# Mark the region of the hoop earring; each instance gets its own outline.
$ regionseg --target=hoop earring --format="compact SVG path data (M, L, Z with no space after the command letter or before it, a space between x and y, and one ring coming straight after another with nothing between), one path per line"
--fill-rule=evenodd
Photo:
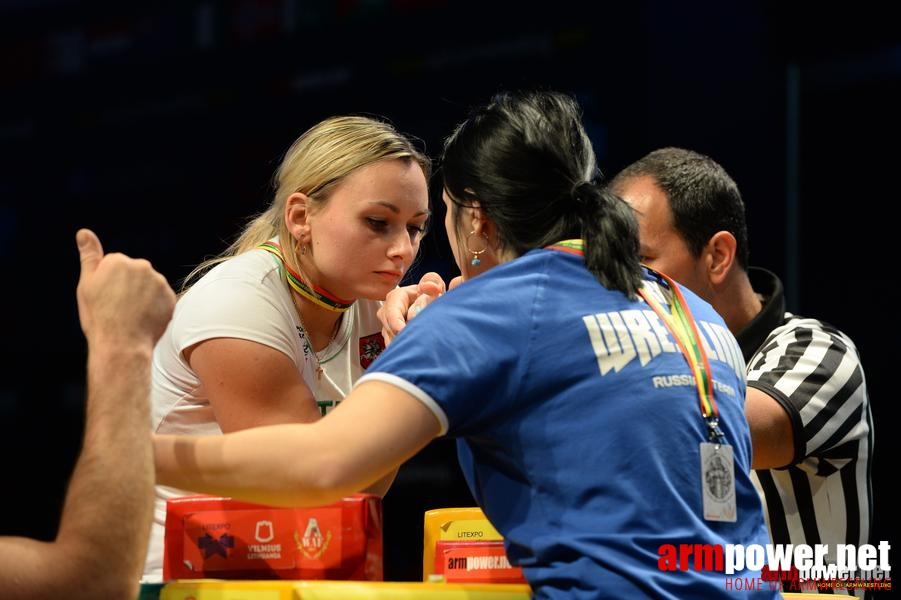
M481 262L479 256L487 250L489 245L489 237L483 232L477 232L473 229L468 235L465 242L466 251L472 254L471 264L474 268L480 266ZM480 250L472 250L469 246L470 239L475 235L478 235L484 239L484 247Z

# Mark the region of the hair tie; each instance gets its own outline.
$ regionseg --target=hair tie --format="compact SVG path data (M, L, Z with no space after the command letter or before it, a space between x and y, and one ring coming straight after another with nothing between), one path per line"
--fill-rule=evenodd
M594 195L595 184L589 181L582 180L575 183L570 190L570 195L576 206L587 206L591 204L591 200Z

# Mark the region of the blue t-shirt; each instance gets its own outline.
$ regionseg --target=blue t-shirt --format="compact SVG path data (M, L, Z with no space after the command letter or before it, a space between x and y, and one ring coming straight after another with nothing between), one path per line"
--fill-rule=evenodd
M759 499L749 477L751 441L744 414L745 366L739 347L718 313L685 288L680 288L699 327L712 371L721 428L733 450L737 522L714 522L703 519L700 444L709 438L691 370L670 332L648 304L604 288L584 266L582 256L543 248L495 267L437 299L405 328L359 380L378 379L398 384L432 408L446 435L457 438L461 464L475 499L504 538L510 563L522 567L536 597L587 598L689 598L736 597L728 578L758 579L760 571L742 570L730 575L714 570L661 570L658 565L663 545L698 544L767 544L767 533ZM648 291L659 294L658 275L647 272ZM779 597L765 585L759 597Z

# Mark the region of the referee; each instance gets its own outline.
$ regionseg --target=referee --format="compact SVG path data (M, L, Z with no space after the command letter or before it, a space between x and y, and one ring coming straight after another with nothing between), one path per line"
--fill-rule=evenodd
M680 148L666 148L654 151L625 168L611 180L610 187L636 209L639 222L642 262L682 283L709 302L721 314L740 344L747 366L746 414L751 428L755 482L762 496L772 544L828 544L825 564L837 564L837 544L859 546L870 543L870 527L873 517L871 471L874 437L873 421L863 368L855 343L843 332L823 321L786 312L782 284L776 275L764 269L748 266L748 245L744 203L734 181L719 164L706 156ZM835 590L836 593L864 596L864 590Z

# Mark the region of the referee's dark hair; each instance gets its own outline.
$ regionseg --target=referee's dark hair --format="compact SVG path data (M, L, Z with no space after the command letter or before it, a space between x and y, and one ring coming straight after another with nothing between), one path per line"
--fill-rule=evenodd
M695 258L699 257L711 237L719 231L728 231L736 238L736 258L740 267L748 270L749 250L745 206L737 185L721 165L709 157L694 151L675 147L666 147L649 153L623 169L610 181L609 186L614 192L619 189L622 182L641 176L651 176L667 197L673 215L675 228L686 242L689 250Z

